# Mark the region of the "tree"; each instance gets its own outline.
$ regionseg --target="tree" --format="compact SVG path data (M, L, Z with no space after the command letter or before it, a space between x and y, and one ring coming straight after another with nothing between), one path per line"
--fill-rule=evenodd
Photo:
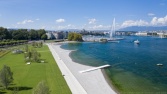
M32 61L36 62L40 62L40 55L41 57L40 53L39 53L34 49L32 49Z
M42 81L40 82L39 82L37 86L34 88L33 93L34 94L49 94L50 92L49 88L46 84L46 82Z
M41 57L40 53L38 53L35 49L31 49L31 50L24 54L25 60L25 62L30 62L31 61L36 62L40 62L40 55Z
M29 51L28 46L29 45L25 45L25 52L28 52Z
M82 36L81 34L75 33L69 33L68 36L68 40L71 41L83 41Z
M41 29L36 32L38 32L38 36L41 40L42 38L42 36L47 33L46 32L44 29Z
M40 39L38 38L38 34L37 30L31 29L29 32L30 39L33 40Z
M47 35L45 34L44 33L41 37L42 40L46 40L47 39Z
M69 33L68 36L68 40L71 41L73 40L74 34L75 33Z
M40 47L44 46L43 45L43 42L39 42L38 45Z
M3 86L7 89L9 84L13 81L13 71L12 73L10 68L11 67L9 67L5 65L4 65L1 71L0 72L0 81L2 85Z
M9 35L9 33L7 29L2 27L0 27L0 40L7 39Z

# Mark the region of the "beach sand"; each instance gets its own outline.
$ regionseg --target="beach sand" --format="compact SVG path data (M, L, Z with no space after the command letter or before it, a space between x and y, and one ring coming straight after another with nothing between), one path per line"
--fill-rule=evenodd
M60 69L72 93L73 94L116 94L116 93L110 86L105 79L105 78L101 70L101 69L96 70L84 73L80 73L78 72L84 70L92 68L94 67L90 66L82 65L72 61L72 60L69 56L69 55L71 51L69 50L65 50L59 47L62 45L54 44L48 44L48 46Z

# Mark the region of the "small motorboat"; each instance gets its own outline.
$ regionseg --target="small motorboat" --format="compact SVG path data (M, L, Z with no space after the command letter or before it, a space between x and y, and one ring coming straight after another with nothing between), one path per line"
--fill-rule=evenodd
M139 40L135 40L134 42L135 44L139 44L141 42Z
M163 66L163 64L159 63L158 62L157 66Z

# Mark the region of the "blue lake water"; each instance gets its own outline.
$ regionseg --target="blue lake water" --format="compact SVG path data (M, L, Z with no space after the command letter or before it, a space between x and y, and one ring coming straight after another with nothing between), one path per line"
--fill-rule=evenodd
M75 50L77 51L73 51L70 55L73 60L74 61L83 64L87 65L96 66L107 64L110 64L112 67L105 69L106 72L110 78L113 84L120 92L125 93L151 93L149 94L156 93L167 93L167 39L162 39L154 37L146 37L130 36L126 36L124 40L122 40L118 43L103 43L93 42L73 43L65 44L61 46L62 48L71 50ZM138 46L132 42L137 39L141 42ZM159 66L155 65L162 62L163 66Z

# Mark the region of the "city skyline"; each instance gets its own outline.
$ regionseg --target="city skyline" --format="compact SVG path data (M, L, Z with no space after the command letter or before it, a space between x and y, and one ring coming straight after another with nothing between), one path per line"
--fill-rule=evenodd
M122 28L130 26L167 26L167 12L165 11L167 8L167 0L147 0L143 2L138 0L46 0L48 1L40 0L0 0L1 5L0 8L0 26L8 28L17 28L40 29L54 30L69 29L82 29L95 30L110 29L114 18L116 19L116 29Z

